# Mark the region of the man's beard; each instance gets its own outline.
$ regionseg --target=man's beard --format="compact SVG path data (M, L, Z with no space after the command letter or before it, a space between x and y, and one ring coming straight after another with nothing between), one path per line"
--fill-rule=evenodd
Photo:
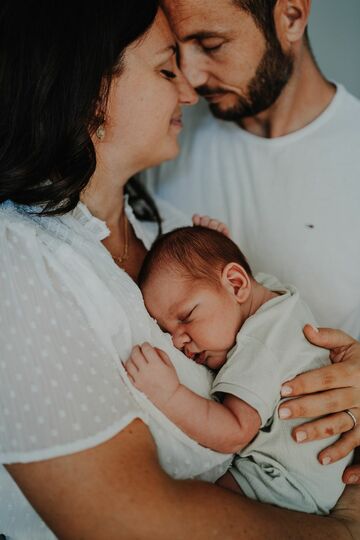
M292 74L294 61L292 56L284 53L277 38L273 37L270 42L267 42L267 47L254 76L249 83L247 89L246 96L239 96L227 91L222 88L211 88L204 86L198 87L196 90L199 95L215 95L231 93L237 100L237 104L226 109L222 109L220 104L216 103L210 103L210 109L215 117L225 120L239 122L244 118L254 116L267 109L277 100Z

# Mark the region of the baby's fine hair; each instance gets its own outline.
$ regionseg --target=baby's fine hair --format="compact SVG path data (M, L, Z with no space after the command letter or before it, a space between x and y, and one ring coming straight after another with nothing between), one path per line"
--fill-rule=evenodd
M222 233L211 229L199 226L185 227L176 229L159 237L145 257L138 279L139 286L143 287L153 272L162 269L178 272L186 278L211 281L215 284L219 285L219 274L227 264L233 262L242 266L251 278L253 278L251 269L245 257L236 244Z

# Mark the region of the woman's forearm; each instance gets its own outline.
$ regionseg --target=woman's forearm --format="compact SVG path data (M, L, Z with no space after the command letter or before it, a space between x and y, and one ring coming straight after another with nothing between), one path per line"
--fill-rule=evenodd
M173 480L160 468L157 458L155 445L147 428L139 421L135 421L112 439L94 448L75 454L37 463L12 465L7 468L39 514L61 540L99 539L116 540L181 540L187 538L194 540L352 540L345 522L354 529L353 539L360 538L356 533L359 519L360 491L344 491L354 497L346 504L341 506L335 518L314 516L286 510L253 501L209 483L188 480L184 481ZM353 508L353 514L349 515L343 508Z

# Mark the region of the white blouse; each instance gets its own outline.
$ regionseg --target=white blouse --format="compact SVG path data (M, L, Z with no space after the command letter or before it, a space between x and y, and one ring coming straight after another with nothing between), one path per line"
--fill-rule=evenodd
M155 440L163 468L176 479L196 477L212 481L224 473L230 462L230 456L214 452L201 446L184 434L131 385L122 364L128 357L133 346L146 341L166 351L170 356L182 382L203 396L209 396L211 376L205 368L192 362L173 346L169 335L163 333L146 311L140 291L128 275L116 265L101 242L110 233L105 223L92 216L84 204L79 203L74 211L59 217L43 217L29 213L31 209L8 203L0 205L0 285L1 297L0 322L0 463L31 462L66 455L92 447L111 438L137 417L148 425ZM55 538L24 497L4 467L0 465L0 532L15 540L42 540ZM137 235L149 249L157 233L157 224L138 221L125 200L126 214ZM157 201L163 220L164 232L188 223L183 215L163 201Z

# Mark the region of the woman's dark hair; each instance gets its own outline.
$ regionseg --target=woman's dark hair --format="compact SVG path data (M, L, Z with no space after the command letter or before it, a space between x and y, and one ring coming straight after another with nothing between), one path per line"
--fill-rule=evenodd
M0 0L0 203L8 199L24 205L41 205L45 214L59 214L72 210L78 202L81 190L86 186L95 170L97 157L90 137L103 122L112 77L121 72L123 55L127 46L143 35L154 21L158 8L158 0L112 0L92 2L88 0L69 2L62 0ZM147 203L151 216L157 220L156 210L149 197ZM144 197L135 181L132 188L133 197Z

